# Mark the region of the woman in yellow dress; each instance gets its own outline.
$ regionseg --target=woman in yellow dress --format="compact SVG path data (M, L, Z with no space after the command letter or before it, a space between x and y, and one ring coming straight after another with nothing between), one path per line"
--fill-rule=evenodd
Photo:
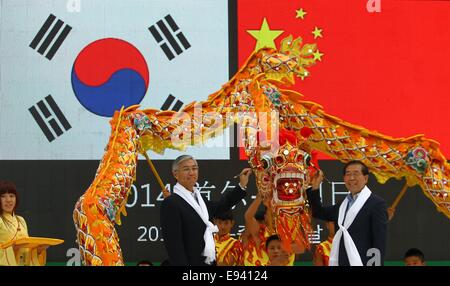
M0 181L0 196L1 200L0 219L0 265L8 265L12 266L19 265L27 265L29 262L28 256L29 249L20 249L16 251L12 246L4 248L1 245L23 237L28 237L28 232L26 223L24 218L15 214L19 201L16 187L12 182L4 181Z

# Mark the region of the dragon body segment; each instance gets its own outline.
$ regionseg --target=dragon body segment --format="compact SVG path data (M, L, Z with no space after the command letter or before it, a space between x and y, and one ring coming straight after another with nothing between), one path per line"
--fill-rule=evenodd
M93 182L86 192L77 201L73 215L81 257L84 265L103 266L113 266L124 265L118 236L114 224L120 224L121 214L126 214L125 205L135 177L138 152L137 153L139 133L134 124L134 118L140 114L124 113L117 113L111 121L112 131L109 141Z

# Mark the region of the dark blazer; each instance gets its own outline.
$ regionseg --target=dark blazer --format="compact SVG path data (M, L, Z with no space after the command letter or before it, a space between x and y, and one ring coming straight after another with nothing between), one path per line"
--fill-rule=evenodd
M206 229L206 225L194 209L182 198L176 194L172 194L162 202L160 213L160 218L164 242L169 258L170 266L206 266L205 258L202 254L205 244L203 236ZM210 219L218 214L229 210L243 198L247 195L238 185L235 189L225 192L219 201L212 201L204 200L207 207Z
M371 248L376 248L380 250L381 254L381 264L383 266L386 247L387 235L387 227L388 219L386 203L382 198L372 193L359 212L350 226L348 230L357 248L362 261L363 265L367 265L367 261L373 257L372 253L368 258L367 251ZM337 224L340 206L343 201L335 205L327 207L323 207L320 198L319 191L313 191L311 188L307 190L308 199L311 206L313 217L328 221L334 221L336 233L339 228ZM339 250L339 266L350 266L342 237Z

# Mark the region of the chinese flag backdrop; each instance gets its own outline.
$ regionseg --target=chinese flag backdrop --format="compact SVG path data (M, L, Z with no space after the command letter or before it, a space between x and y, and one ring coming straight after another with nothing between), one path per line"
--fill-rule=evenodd
M239 62L241 66L255 48L257 42L246 30L259 30L265 17L271 30L280 30L284 31L275 41L278 47L281 40L291 34L295 37L300 36L308 43L315 42L323 56L320 63L309 69L312 75L303 81L299 78L295 87L291 87L304 95L304 99L321 104L326 112L350 122L395 137L406 137L416 134L422 134L441 143L441 150L448 159L450 154L450 138L448 131L450 99L448 95L450 91L450 32L448 28L450 21L450 1L433 1L381 0L381 13L369 13L366 8L367 1L361 0L332 1L326 0L306 0L302 1L286 0L238 0L238 30ZM321 29L323 38L314 39L312 32L316 26ZM299 8L306 12L304 19L296 18Z

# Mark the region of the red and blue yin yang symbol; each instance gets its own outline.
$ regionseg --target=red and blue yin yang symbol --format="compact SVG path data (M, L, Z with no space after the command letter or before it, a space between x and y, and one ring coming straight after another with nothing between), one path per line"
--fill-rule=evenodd
M76 59L73 66L71 78L73 90L80 103L88 110L97 115L107 117L112 117L115 111L120 110L123 106L127 107L138 104L142 101L147 91L149 83L149 73L148 66L143 56L138 49L128 42L119 39L109 38L105 38L94 42L85 47L79 54Z

